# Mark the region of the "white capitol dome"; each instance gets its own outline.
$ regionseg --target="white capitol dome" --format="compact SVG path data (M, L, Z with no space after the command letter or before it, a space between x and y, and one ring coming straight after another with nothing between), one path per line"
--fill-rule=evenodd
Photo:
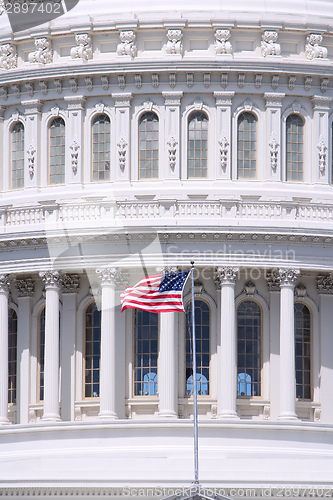
M8 4L0 20L0 496L77 497L159 497L188 498L193 476L193 377L188 322L184 313L153 314L133 309L120 313L120 293L147 275L168 274L186 270L195 261L195 308L197 327L197 386L199 422L199 476L202 497L332 498L333 422L333 340L332 333L333 313L333 10L332 1L230 0L159 2L127 0L120 2L81 0L71 11L20 31L24 17L13 19ZM183 293L187 312L191 296L189 285Z

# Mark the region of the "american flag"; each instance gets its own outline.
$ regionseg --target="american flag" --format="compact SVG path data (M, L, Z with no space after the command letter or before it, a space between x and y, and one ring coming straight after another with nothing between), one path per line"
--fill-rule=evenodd
M147 277L138 282L135 286L126 288L125 292L121 294L122 312L127 308L133 308L142 309L153 313L179 311L185 312L182 299L183 290L190 271L185 272L175 273L162 275L162 274Z

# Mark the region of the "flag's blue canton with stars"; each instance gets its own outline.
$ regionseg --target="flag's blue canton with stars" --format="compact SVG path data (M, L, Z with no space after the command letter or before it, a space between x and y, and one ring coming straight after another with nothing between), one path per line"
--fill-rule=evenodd
M136 308L156 313L161 312L167 312L178 311L185 312L182 297L184 287L190 271L185 272L151 276L143 279L133 287L127 287L125 291L121 296L122 312L127 308Z

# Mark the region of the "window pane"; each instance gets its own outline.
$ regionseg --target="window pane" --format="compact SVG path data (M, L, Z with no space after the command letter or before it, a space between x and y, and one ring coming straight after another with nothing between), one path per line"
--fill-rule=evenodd
M84 368L85 372L84 377L85 383L84 396L87 398L99 397L100 388L99 390L100 364L100 337L101 313L98 309L96 303L94 302L87 307L85 314L85 354L84 356L85 364Z
M134 371L134 396L156 396L158 388L158 370L157 366L158 354L158 344L157 340L158 334L158 314L148 312L141 310L134 311L135 336Z
M45 351L45 306L41 312L39 318L39 337L38 356L39 378L39 400L42 401L44 400L44 373Z
M238 397L246 396L250 397L257 396L261 396L261 370L262 366L261 349L261 308L257 303L251 300L244 300L239 306L237 310L237 323L238 339L237 343L238 349L238 370L237 393Z
M296 114L292 114L288 116L286 123L286 177L287 181L303 181L303 141L304 143L303 134L304 124L302 118Z
M209 376L210 354L210 344L209 340L210 336L210 323L209 325L210 310L208 304L201 300L195 300L195 322L196 344L196 389L198 395L209 395L209 385L210 381ZM185 337L186 341L186 396L193 395L193 368L192 345L192 303L189 303L186 307L186 333Z
M8 310L8 404L16 404L16 389L17 375L16 377L17 369L17 315L14 309L10 308Z
M11 174L12 172L11 180L11 184L13 189L20 188L24 186L24 128L23 123L19 122L14 125L11 135Z
M64 183L65 179L65 124L62 118L59 117L52 120L49 129L49 184L55 184Z
M311 347L310 343L311 341L311 321L309 308L301 303L295 303L294 307L295 321L295 354L296 376L296 397L299 399L311 399Z
M93 180L95 181L110 180L110 118L105 114L100 114L94 119L92 127L92 164Z
M206 178L208 174L208 165L207 161L208 155L208 119L205 113L198 111L193 113L189 116L188 127L188 178Z
M139 124L139 179L158 178L158 163L159 145L158 141L159 127L159 123L157 115L152 112L147 112L141 116Z
M256 116L249 112L243 112L238 119L238 129L237 152L237 174L238 178L246 178L244 179L256 178L256 147L257 121Z

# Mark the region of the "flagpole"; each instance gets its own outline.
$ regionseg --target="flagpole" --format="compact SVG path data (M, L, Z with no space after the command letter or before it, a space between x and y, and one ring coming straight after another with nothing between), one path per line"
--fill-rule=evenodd
M192 291L192 340L193 348L192 346L193 364L193 406L194 428L194 480L193 484L199 485L198 460L198 425L197 402L197 388L196 365L196 345L195 322L195 309L194 286L194 263L192 260L191 263Z

